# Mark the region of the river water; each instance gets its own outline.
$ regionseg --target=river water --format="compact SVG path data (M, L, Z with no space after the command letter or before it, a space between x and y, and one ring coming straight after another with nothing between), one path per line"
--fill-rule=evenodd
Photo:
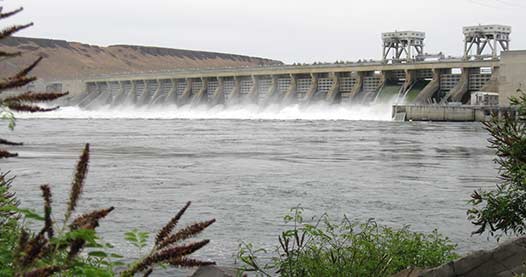
M182 223L188 223L213 218L218 220L201 237L213 240L198 256L214 260L223 265L231 265L239 242L246 241L265 247L276 245L279 232L284 228L282 218L293 206L301 205L305 210L306 217L327 213L334 218L341 218L344 214L355 220L374 218L381 224L396 226L410 225L412 230L429 232L436 228L456 242L461 253L494 245L484 237L469 235L474 229L466 219L467 201L471 192L479 188L491 188L495 184L497 171L492 161L493 153L487 147L487 134L478 123L391 122L388 109L382 106L359 109L318 107L305 111L296 107L255 112L243 108L216 111L172 109L102 109L95 111L82 111L72 106L44 115L21 115L15 131L1 135L7 139L25 141L25 146L9 148L20 153L20 157L1 161L1 171L11 170L17 175L15 189L24 206L39 209L42 204L38 185L49 182L54 193L55 213L63 213L76 160L85 142L92 143L90 170L79 211L115 206L116 210L101 222L100 230L105 240L116 245L116 250L128 257L135 256L135 251L123 241L123 232L134 228L155 232L188 200L194 201Z

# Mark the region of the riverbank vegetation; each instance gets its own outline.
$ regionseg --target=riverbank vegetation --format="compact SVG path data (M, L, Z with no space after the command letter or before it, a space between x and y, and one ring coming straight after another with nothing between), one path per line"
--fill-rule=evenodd
M284 219L289 228L282 232L278 239L279 244L276 248L270 251L255 248L251 243L242 243L237 257L242 272L254 272L260 276L274 276L278 274L282 276L353 276L376 277L389 276L410 267L433 267L452 260L458 257L454 251L456 247L448 238L441 235L436 230L429 234L413 232L407 227L396 229L379 225L373 220L363 223L356 223L345 217L337 224L326 215L305 223L302 208L294 208Z
M499 238L503 235L526 235L526 94L519 88L517 92L519 96L511 98L511 102L517 109L518 115L506 114L500 117L496 116L489 122L485 123L485 127L491 136L489 140L490 146L496 153L495 163L499 166L499 176L501 181L494 190L479 190L474 192L470 202L474 207L468 211L469 217L478 228L473 234L480 234L487 233L491 236Z

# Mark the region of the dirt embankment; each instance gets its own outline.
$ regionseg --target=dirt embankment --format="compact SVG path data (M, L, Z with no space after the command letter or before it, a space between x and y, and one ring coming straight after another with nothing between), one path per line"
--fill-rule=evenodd
M0 41L0 51L23 52L22 56L8 59L0 63L0 77L10 76L18 70L34 61L39 56L44 56L44 60L32 73L44 80L69 79L83 78L99 74L114 73L191 68L234 67L283 64L279 61L261 58L230 54L143 46L115 45L104 47L60 40L14 37Z

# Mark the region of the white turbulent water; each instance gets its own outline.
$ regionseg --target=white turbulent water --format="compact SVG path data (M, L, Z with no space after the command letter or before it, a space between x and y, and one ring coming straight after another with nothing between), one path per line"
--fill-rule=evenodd
M470 236L474 228L466 218L467 200L474 189L494 187L497 172L492 162L493 152L487 148L487 134L478 123L394 122L390 120L390 108L384 105L352 107L337 106L273 107L259 111L257 107L204 108L194 109L172 107L156 108L102 108L88 111L69 106L47 114L21 114L16 131L1 135L8 140L23 141L26 145L9 148L20 154L20 158L0 161L0 171L10 170L17 174L15 189L26 207L41 209L42 202L38 186L49 182L54 192L55 211L60 215L66 202L74 163L84 142L90 142L92 146L90 170L79 212L113 205L117 209L101 223L100 230L106 240L116 245L116 251L130 257L136 252L122 240L123 232L135 228L155 232L188 200L194 201L183 222L188 223L213 217L218 221L202 236L213 240L200 254L221 264L232 265L232 255L241 241L253 242L257 245L269 247L277 244L277 236L284 228L281 218L290 208L300 204L306 209L306 218L326 212L336 218L346 215L360 221L375 217L379 223L397 227L409 224L413 230L429 232L437 228L458 244L461 252L492 246L484 237Z
M318 104L306 106L294 105L285 106L275 105L271 105L265 108L261 108L256 105L242 105L225 107L221 105L211 108L204 106L192 107L188 106L178 107L175 105L147 107L123 106L113 107L103 106L93 110L87 110L74 106L63 107L59 110L46 113L36 113L32 114L22 113L15 115L19 118L67 118L71 119L80 118L108 119L115 118L142 119L240 119L263 120L367 120L384 121L391 120L391 104L385 104L357 105L336 105Z

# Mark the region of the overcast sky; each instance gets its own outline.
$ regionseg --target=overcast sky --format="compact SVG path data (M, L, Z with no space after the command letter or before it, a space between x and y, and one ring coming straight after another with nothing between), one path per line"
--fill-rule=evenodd
M407 29L427 32L425 52L444 52L449 55L460 56L463 48L462 26L481 24L505 24L513 26L511 49L526 49L526 1L522 0L319 0L145 0L5 0L1 2L8 9L23 6L26 11L3 24L34 22L35 26L18 34L32 37L62 39L106 46L114 44L131 44L234 53L278 59L288 63L301 62L370 59L379 59L381 55L381 32Z

